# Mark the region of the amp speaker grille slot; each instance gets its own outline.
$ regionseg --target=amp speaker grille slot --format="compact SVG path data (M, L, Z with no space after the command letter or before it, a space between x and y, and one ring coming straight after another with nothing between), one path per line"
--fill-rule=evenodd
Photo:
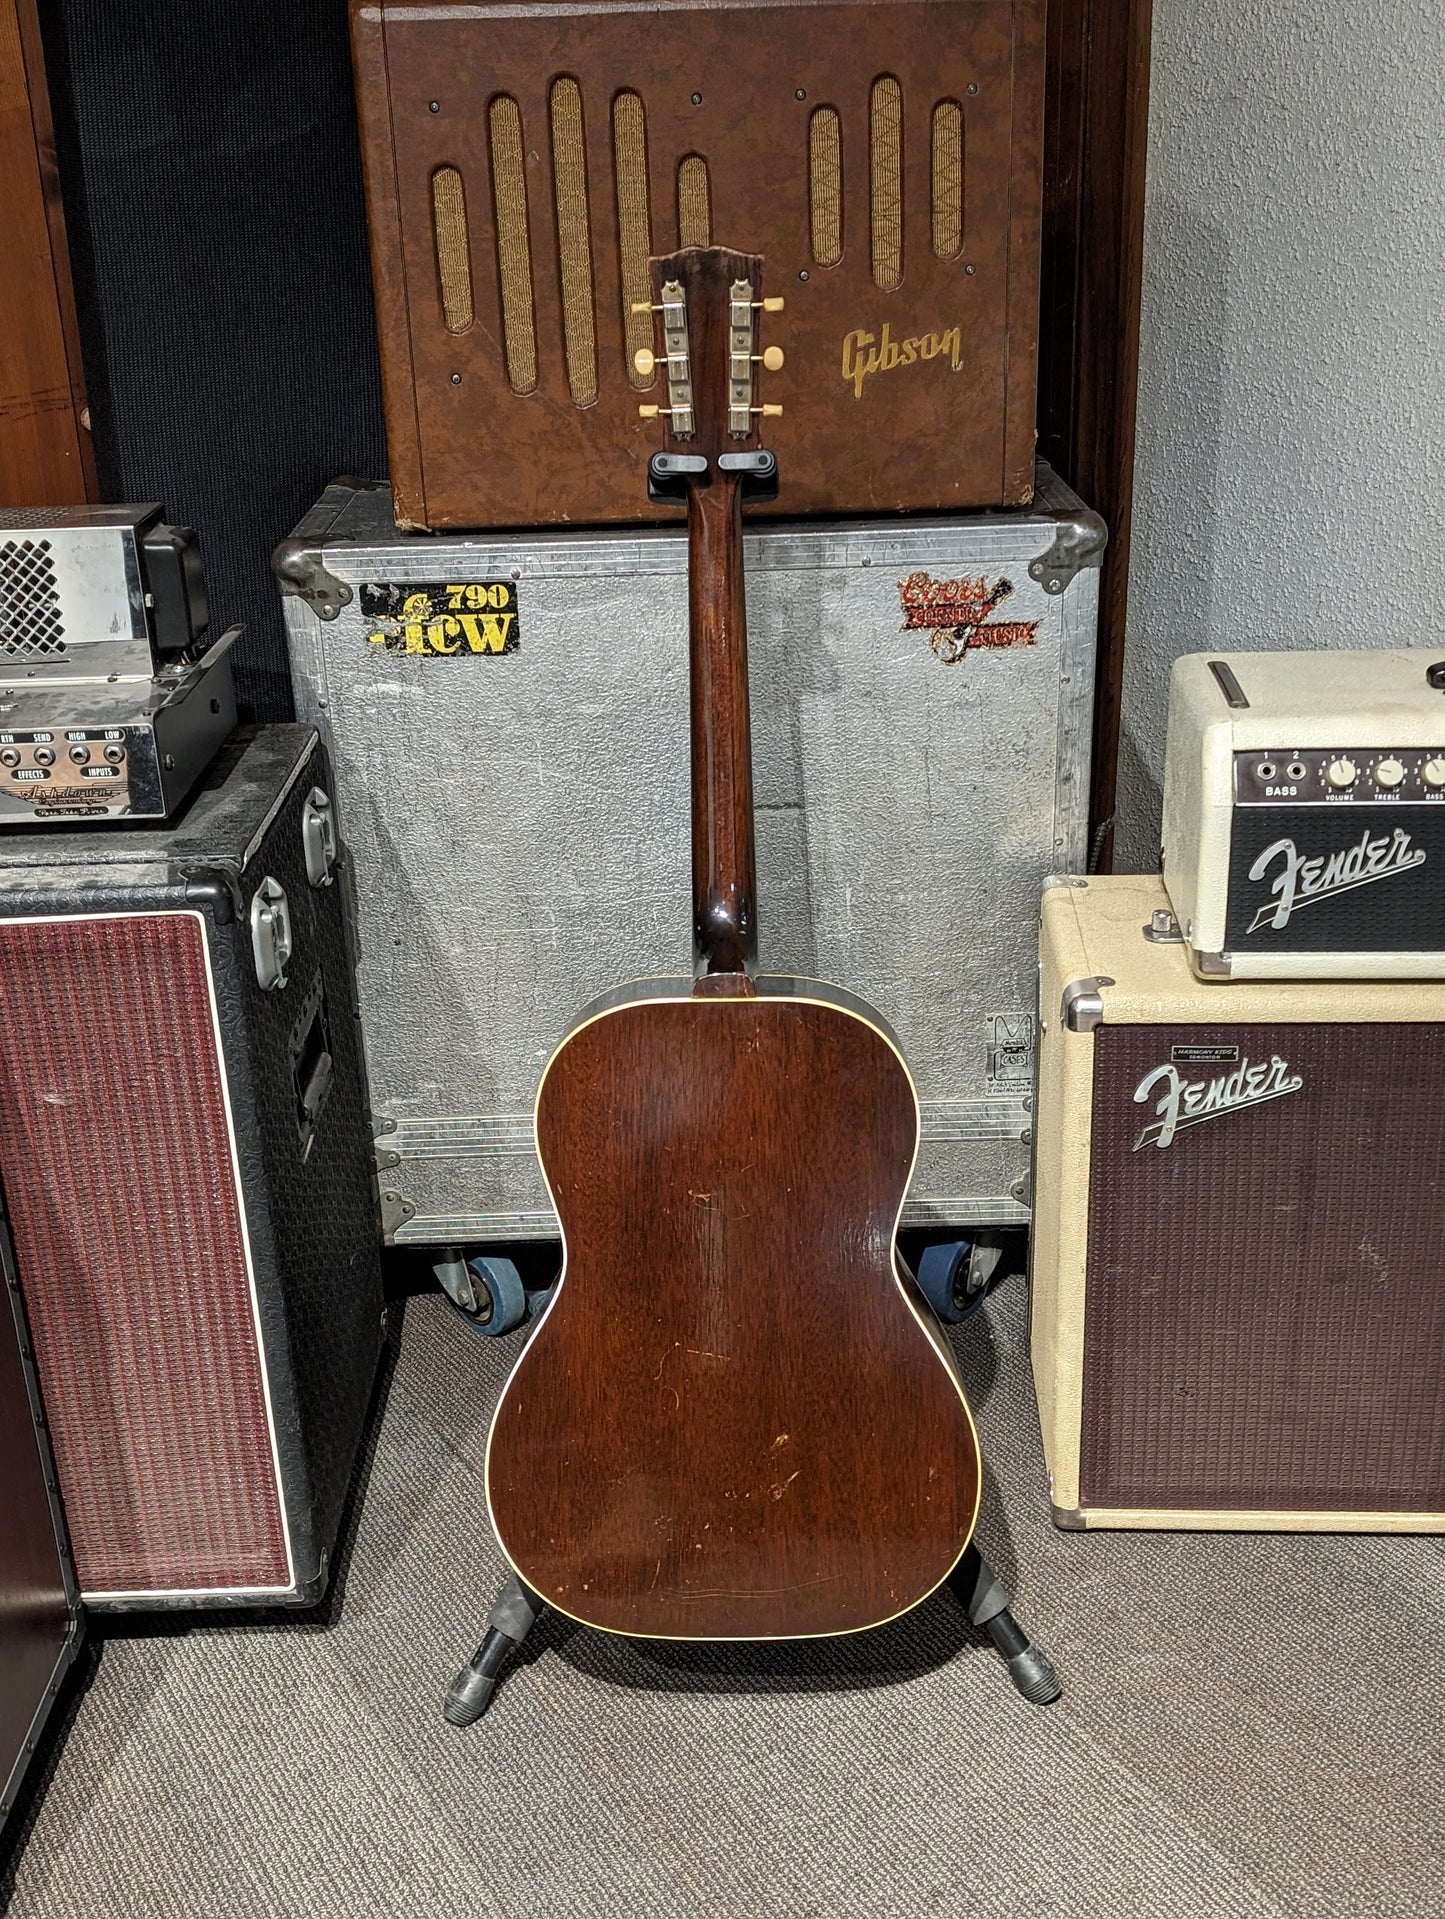
M876 285L886 289L896 288L902 281L902 95L898 80L885 74L875 81L870 98L870 161L872 269Z
M634 358L639 349L651 348L655 336L651 313L633 313L633 305L651 301L648 260L652 250L648 185L645 111L640 95L626 90L616 96L612 108L615 176L626 367L632 384L641 388L653 383L635 369Z
M932 125L932 236L934 253L944 260L954 258L962 248L965 165L964 154L964 123L961 105L955 100L943 100L934 107Z
M834 266L842 258L842 174L841 125L838 111L825 105L812 114L809 125L809 201L812 256L816 264Z
M466 208L462 176L455 166L438 167L432 177L433 218L439 279L445 324L450 332L461 333L471 327L474 318Z
M678 222L680 247L707 246L711 243L710 185L707 164L702 156L694 154L685 157L679 164L677 175Z
M499 94L489 108L489 138L505 357L508 379L514 391L523 394L534 391L538 380L535 321L520 110L515 99Z
M584 131L580 90L574 79L561 77L552 85L550 99L553 168L565 355L571 396L577 406L591 406L598 397L596 340Z
M0 654L18 658L58 658L66 655L65 632L60 613L59 594L49 541L18 540L0 544Z

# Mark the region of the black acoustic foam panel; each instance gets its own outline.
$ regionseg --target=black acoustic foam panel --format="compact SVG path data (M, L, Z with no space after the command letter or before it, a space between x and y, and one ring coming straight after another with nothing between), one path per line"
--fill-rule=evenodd
M172 519L195 525L201 537L214 616L248 626L236 659L241 698L262 718L289 718L291 701L279 600L268 554L329 480L344 472L384 475L386 455L345 0L198 0L186 9L158 8L141 0L58 0L42 13L100 483L108 500L163 499Z

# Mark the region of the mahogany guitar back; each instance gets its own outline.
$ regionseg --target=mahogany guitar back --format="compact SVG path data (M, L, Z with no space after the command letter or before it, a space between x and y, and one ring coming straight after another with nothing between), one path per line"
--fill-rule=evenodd
M761 991L757 997L693 997L680 981L663 997L628 1001L584 1019L553 1057L538 1094L537 1139L568 1248L561 1286L514 1372L496 1414L488 1449L487 1495L502 1547L523 1579L556 1609L604 1630L680 1639L766 1638L846 1633L898 1616L942 1582L966 1547L976 1513L980 1464L970 1413L926 1308L894 1268L893 1237L917 1146L917 1104L904 1063L879 1028L840 1004Z

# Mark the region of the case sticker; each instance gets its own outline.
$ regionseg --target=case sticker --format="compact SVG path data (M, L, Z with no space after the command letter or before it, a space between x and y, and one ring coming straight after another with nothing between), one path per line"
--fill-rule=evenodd
M1030 1012L1010 1012L987 1016L988 1041L986 1081L989 1094L1029 1094L1033 1089L1035 1058L1035 1017Z
M427 657L453 657L515 653L521 647L517 587L513 581L494 580L445 584L363 583L360 590L361 611L368 624L367 641L397 652Z
M905 630L926 630L935 653L945 665L958 664L971 649L999 649L1036 645L1039 621L997 622L990 617L1014 591L1012 580L1001 574L990 586L985 575L940 581L925 571L916 571L898 582Z

